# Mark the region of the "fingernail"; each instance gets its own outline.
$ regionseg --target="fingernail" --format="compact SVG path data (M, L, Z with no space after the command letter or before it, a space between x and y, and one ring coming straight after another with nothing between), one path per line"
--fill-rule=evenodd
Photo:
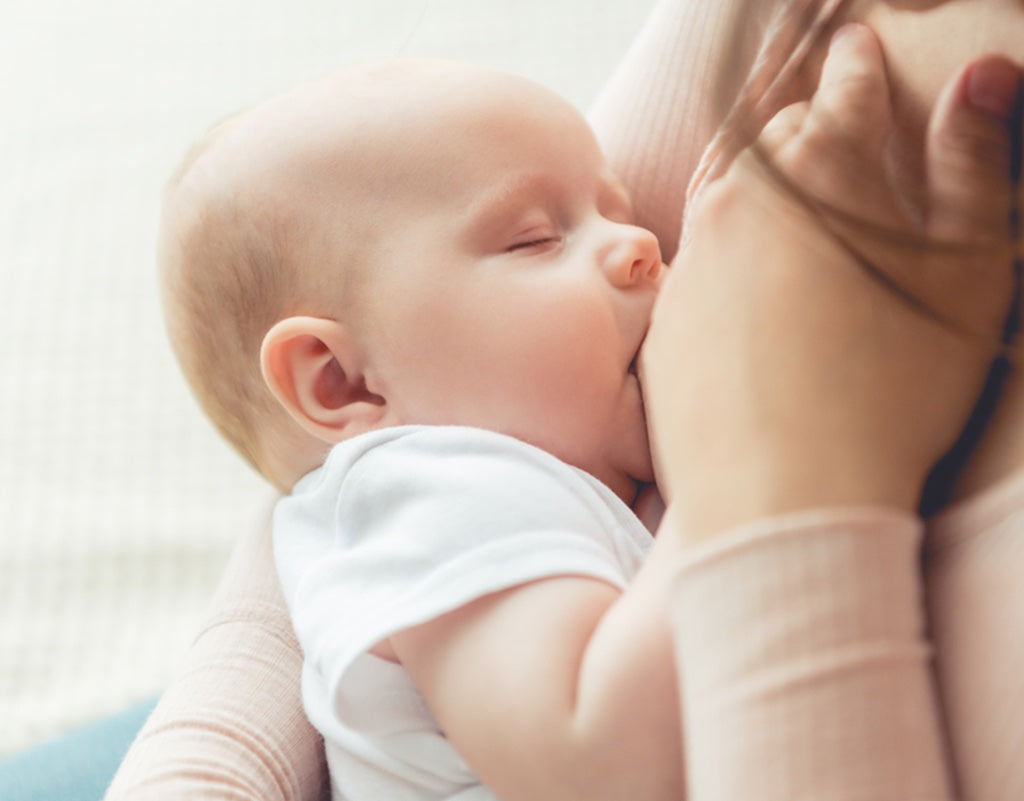
M1020 73L1012 63L1002 59L986 59L971 66L968 71L966 86L966 100L977 110L1001 117L1007 117L1013 113L1021 86Z

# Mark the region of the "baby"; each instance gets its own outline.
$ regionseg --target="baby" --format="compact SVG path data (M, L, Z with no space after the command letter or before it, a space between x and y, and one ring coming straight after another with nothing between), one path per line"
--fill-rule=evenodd
M471 798L593 795L596 788L619 798L676 797L682 784L676 686L667 621L624 596L653 540L629 507L654 476L636 365L663 267L656 238L633 224L630 200L607 166L589 127L570 103L530 81L465 65L433 61L357 67L294 90L215 128L175 178L168 196L160 254L169 331L187 376L207 413L231 442L288 497L279 504L274 527L278 569L305 657L304 692L307 713L325 736L335 793L345 798ZM440 663L460 659L481 680L450 686ZM667 571L652 568L628 598L665 590Z
M599 477L628 503L652 474L634 365L648 322L662 265L654 235L633 225L629 198L609 170L585 121L568 102L525 80L452 63L392 64L354 69L298 89L215 129L176 180L162 247L169 328L190 379L209 414L233 444L282 490L288 491L299 477L322 463L330 446L357 434L402 424L458 424L482 427L523 439Z

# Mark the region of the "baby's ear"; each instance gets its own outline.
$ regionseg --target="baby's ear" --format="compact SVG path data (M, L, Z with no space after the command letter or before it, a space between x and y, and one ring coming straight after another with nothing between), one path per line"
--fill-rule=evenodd
M375 428L384 416L386 405L385 399L367 388L358 347L342 324L332 320L312 317L290 317L276 323L265 335L261 349L261 367L264 379L271 392L301 427L318 439L333 444L356 434Z

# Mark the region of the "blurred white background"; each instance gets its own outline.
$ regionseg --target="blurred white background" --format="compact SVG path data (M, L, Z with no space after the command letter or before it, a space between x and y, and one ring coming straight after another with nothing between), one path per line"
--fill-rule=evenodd
M234 537L263 513L272 494L216 436L188 395L166 346L157 302L152 252L160 187L189 144L216 119L299 81L355 59L431 55L474 60L539 78L585 110L643 22L654 0L90 0L0 0L0 756L160 691L196 631Z

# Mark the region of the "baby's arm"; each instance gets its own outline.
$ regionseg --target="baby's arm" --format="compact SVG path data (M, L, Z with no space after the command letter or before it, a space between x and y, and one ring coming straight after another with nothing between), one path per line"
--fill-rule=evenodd
M580 798L594 799L678 799L682 793L680 728L675 675L667 618L668 596L678 544L669 538L656 541L650 555L625 594L597 580L573 577L545 579L485 597L441 617L390 638L397 656L420 689L448 737L480 779L505 801Z

